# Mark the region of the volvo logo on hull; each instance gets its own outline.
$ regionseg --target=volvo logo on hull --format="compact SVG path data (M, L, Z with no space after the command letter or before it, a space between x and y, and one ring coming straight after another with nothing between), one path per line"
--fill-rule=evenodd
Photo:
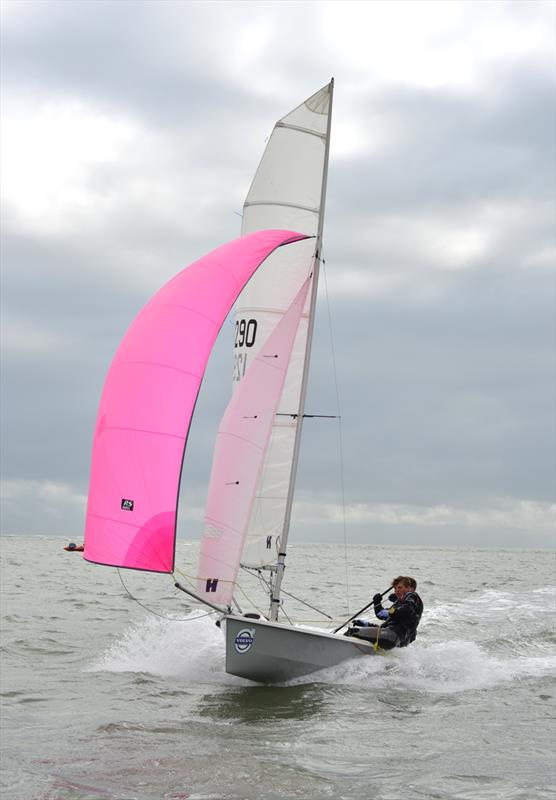
M235 648L238 653L242 654L248 651L252 646L254 641L255 629L244 628L236 635L234 645L235 643Z

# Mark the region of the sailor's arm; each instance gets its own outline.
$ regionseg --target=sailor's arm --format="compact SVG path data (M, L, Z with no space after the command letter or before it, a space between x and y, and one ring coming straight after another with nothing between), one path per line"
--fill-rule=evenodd
M382 606L382 595L379 593L374 595L373 600L373 604L375 616L380 619L387 619L388 613Z

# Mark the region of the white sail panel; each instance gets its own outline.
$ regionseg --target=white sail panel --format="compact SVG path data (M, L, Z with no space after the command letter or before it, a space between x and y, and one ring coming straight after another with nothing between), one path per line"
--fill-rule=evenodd
M259 352L229 404L221 421L216 442L199 560L197 590L200 597L225 606L230 605L256 489L260 477L278 403L282 390L295 337L303 311L310 281L307 277L289 308Z
M271 225L288 227L313 236L318 234L325 175L332 85L328 84L276 123L245 201L242 230L244 235ZM293 349L287 376L275 419L264 466L257 491L244 548L243 563L254 566L275 563L279 541L283 529L297 430L303 372L309 327L310 298L308 297ZM303 242L296 246L294 254L275 253L261 268L239 298L236 308L236 335L234 351L234 385L241 381L250 362L290 305L302 278L311 271L317 244L316 239Z

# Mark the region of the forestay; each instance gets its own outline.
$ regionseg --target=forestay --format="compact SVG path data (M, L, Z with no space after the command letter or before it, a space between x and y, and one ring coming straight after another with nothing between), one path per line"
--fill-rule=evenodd
M172 572L174 565L176 518L181 469L185 445L198 392L216 336L239 293L262 262L276 249L286 244L303 240L306 236L287 230L263 230L222 246L190 265L164 286L147 304L135 319L123 339L111 365L103 390L95 426L85 537L85 559L96 563L159 572Z
M309 236L316 236L321 232L329 137L332 82L276 123L245 201L242 230L244 234L276 224L301 231ZM275 564L288 506L288 496L300 410L304 364L310 327L310 308L314 301L315 287L311 287L294 345L289 369L272 428L267 455L259 483L248 528L242 563L253 566ZM234 357L234 387L243 380L252 361L291 303L304 276L314 270L315 248L320 248L320 241L311 239L295 247L295 252L277 252L268 259L241 295L237 304Z

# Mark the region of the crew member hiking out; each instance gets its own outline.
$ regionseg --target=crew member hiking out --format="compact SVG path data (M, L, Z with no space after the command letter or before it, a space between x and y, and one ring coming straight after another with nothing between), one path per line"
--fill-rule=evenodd
M415 597L416 612L418 617L417 626L419 625L423 611L423 603L421 598L417 592L417 583L414 578L408 577L411 592ZM416 637L416 630L415 630L410 641L414 641Z
M391 607L387 609L382 608L382 595L376 595L372 598L376 617L384 621L381 628L389 628L395 632L400 640L398 646L403 647L415 640L417 628L419 624L423 609L423 604L420 597L412 588L417 585L414 579L404 576L399 576L392 581L395 597Z
M416 591L417 584L415 580L406 576L398 576L392 582L395 594L388 596L393 605L386 609L382 605L382 594L376 594L373 598L373 605L375 614L382 622L382 626L372 625L365 620L355 620L345 635L376 641L377 645L383 649L390 649L394 647L404 647L414 641L423 610L423 603Z

